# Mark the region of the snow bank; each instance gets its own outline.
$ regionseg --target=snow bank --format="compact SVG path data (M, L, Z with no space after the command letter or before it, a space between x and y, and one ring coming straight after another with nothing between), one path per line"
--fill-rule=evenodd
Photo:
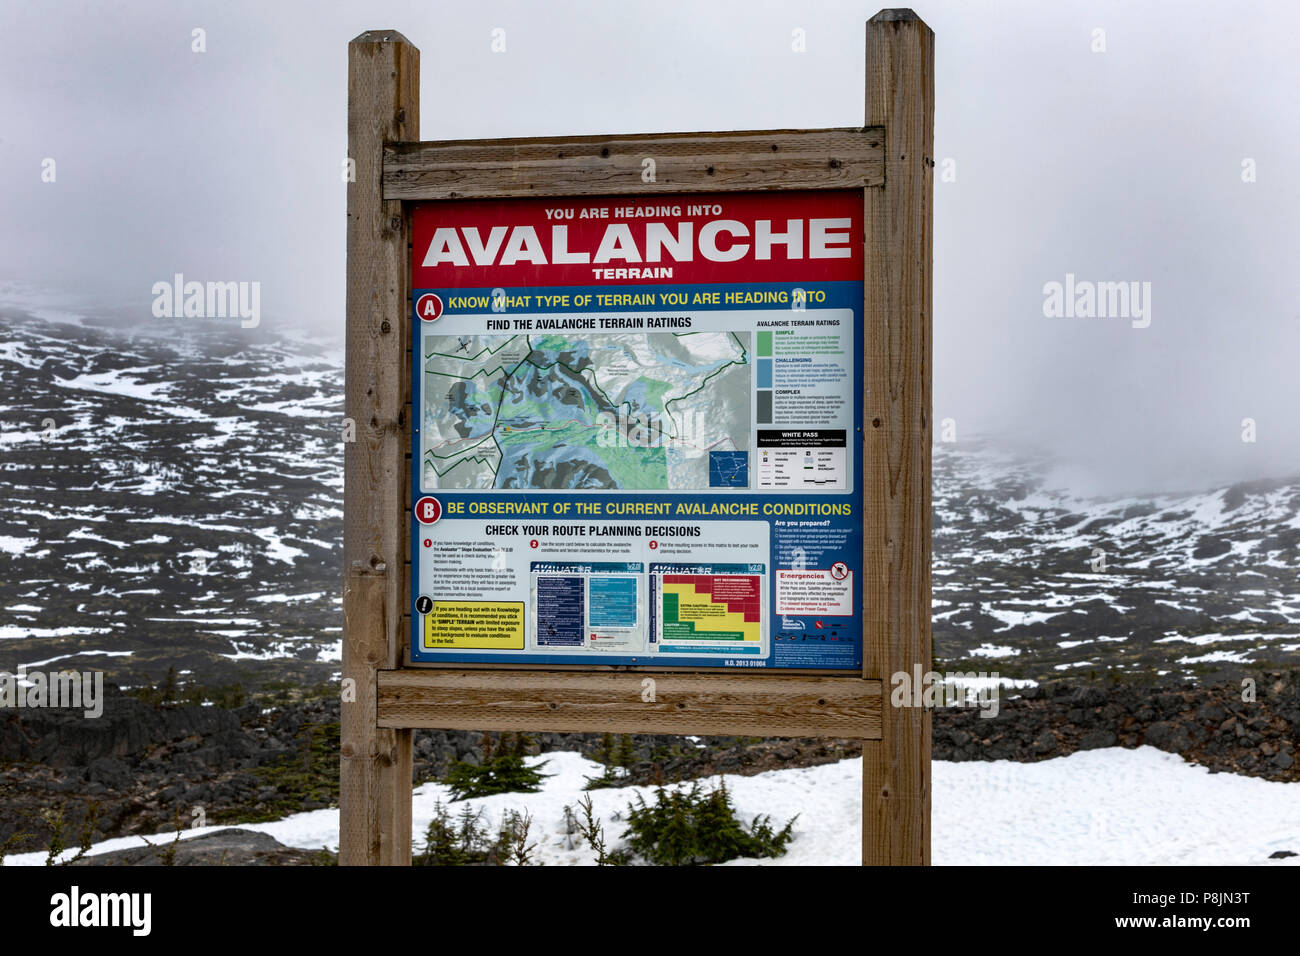
M1300 853L1300 784L1274 782L1228 774L1217 774L1150 747L1101 749L1036 763L992 762L934 762L933 861L936 865L1296 865L1300 857L1271 861L1268 854L1286 848ZM816 767L779 770L750 777L726 777L738 814L746 821L765 813L779 826L798 813L789 853L771 861L733 861L737 864L814 865L857 865L860 845L861 763L855 759ZM585 777L600 775L601 766L574 753L553 753L530 759L550 775L539 794L506 794L467 802L493 830L508 809L531 813L535 861L549 865L590 865L594 855L565 829L564 807L580 801ZM338 849L338 810L304 812L272 823L246 825L294 847ZM638 791L652 800L652 787L593 790L590 795L612 846L618 845L628 804ZM448 805L447 787L428 783L415 791L413 823L418 845L438 799ZM140 836L107 841L93 848L96 853L142 845ZM44 853L9 856L8 865L41 865ZM186 838L225 828L214 826L184 831ZM166 833L149 837L156 845L170 839ZM453 817L465 804L451 804Z

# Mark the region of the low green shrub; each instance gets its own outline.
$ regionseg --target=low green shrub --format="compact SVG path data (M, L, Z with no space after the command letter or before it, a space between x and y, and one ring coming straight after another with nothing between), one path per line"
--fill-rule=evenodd
M629 805L628 828L623 834L632 853L653 864L673 866L721 863L735 858L770 858L782 855L793 836L794 817L778 831L774 830L768 815L756 816L747 830L736 817L734 807L724 781L716 789L705 792L697 780L689 788L657 789L654 805L638 794L636 805Z
M460 760L449 768L443 780L451 790L453 801L513 792L526 793L538 791L546 775L539 773L539 767L528 767L524 761L525 752L532 743L525 734L502 734L499 744L494 750L491 735L484 734L483 757L478 765Z

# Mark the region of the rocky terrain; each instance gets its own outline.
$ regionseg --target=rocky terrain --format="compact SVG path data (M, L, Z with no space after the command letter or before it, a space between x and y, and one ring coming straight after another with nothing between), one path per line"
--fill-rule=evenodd
M25 665L102 669L122 687L158 683L173 666L183 679L214 686L284 681L302 686L332 679L338 664L342 472L342 352L336 345L219 323L132 322L107 314L55 322L3 304L0 295L0 670ZM985 443L936 444L934 463L934 635L939 667L996 672L1006 678L1044 682L1075 673L1096 678L1111 672L1218 679L1250 667L1300 664L1300 479L1263 481L1183 494L1084 500L1048 484L1050 464Z
M159 323L130 331L111 325L44 322L0 308L0 668L14 671L18 664L102 669L123 686L162 680L169 667L213 685L280 679L306 683L327 680L337 667L341 629L339 618L342 475L341 355L303 341L282 339L233 325Z
M1300 659L1300 480L1248 482L1205 492L1083 500L1044 481L1052 462L1015 457L990 446L935 445L933 529L933 627L935 654L943 663L1041 681L1072 674L1096 678L1107 675L1223 679L1239 673L1243 666L1287 666Z
M269 706L253 702L236 709L148 703L112 689L102 718L88 722L74 712L51 710L0 713L0 846L12 853L133 834L149 834L197 825L256 822L338 803L338 699L330 697ZM1241 682L1163 688L1060 681L1002 701L998 716L984 719L975 708L944 707L933 712L933 757L940 760L1040 760L1094 748L1152 746L1220 772L1232 772L1280 781L1300 781L1296 728L1300 726L1300 670L1251 674L1253 700L1244 700ZM721 773L747 775L787 767L816 765L855 756L861 747L849 740L632 736L618 783L661 784ZM440 778L454 761L478 762L484 735L474 732L415 732L415 782ZM185 861L246 863L329 862L328 857L294 850L285 858L257 835L185 848ZM532 741L533 752L576 750L600 761L610 746L599 734L537 734ZM102 862L165 862L152 857L172 853L164 841L152 848L112 856Z
M336 344L213 323L139 322L114 314L70 315L4 304L0 294L0 668L101 669L115 687L101 720L88 721L62 711L0 711L0 852L192 825L251 822L330 805L337 799L339 588L342 523L342 353ZM982 720L975 710L944 708L934 714L935 758L1038 760L1096 747L1152 745L1221 771L1296 781L1297 673L1300 660L1300 478L1263 481L1185 493L1084 500L1050 483L1050 463L982 441L934 446L934 646L936 670L988 673L1005 686L1000 716ZM855 754L854 742L636 737L623 780L647 783L827 762ZM173 862L323 862L303 851L279 851L254 835L233 834L179 851ZM477 760L481 734L420 732L416 737L417 779L435 779L455 760ZM600 738L540 734L536 748L600 753ZM1241 679L1256 681L1258 701L1243 701ZM110 861L141 862L129 852Z

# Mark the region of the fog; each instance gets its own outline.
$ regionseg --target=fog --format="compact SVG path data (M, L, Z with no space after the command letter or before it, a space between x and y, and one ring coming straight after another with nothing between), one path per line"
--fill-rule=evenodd
M963 0L915 6L937 35L934 290L935 420L951 419L958 440L979 436L1048 448L1065 460L1076 487L1090 492L1197 488L1225 480L1300 474L1300 310L1293 290L1300 236L1300 191L1297 187L1300 9L1291 3L994 3ZM863 121L863 24L879 7L847 3L794 4L663 0L655 3L208 2L104 4L6 1L0 17L0 276L149 312L151 286L180 272L199 280L258 280L266 327L311 325L324 338L341 332L344 272L347 41L367 28L397 29L421 49L421 136L426 139L673 130L853 126ZM1137 327L1127 318L1050 318L1044 315L1044 285L1075 281L1151 283L1149 326ZM206 52L192 52L194 29L205 30ZM55 182L41 181L46 158L55 160ZM1254 420L1255 442L1242 441L1244 419ZM496 28L504 30L505 52L491 50ZM794 30L805 31L806 52L793 50Z

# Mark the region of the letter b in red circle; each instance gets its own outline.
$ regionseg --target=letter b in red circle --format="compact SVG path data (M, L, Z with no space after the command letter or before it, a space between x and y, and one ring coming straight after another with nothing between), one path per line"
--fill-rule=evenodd
M438 521L441 516L442 509L440 504L436 498L427 496L418 500L414 507L415 516L420 523L426 525L432 525Z

